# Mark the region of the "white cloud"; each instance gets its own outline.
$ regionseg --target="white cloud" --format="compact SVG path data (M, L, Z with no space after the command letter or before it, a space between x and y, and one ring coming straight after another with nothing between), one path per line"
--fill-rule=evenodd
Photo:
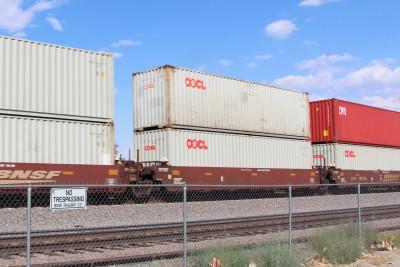
M289 20L279 20L277 21L267 25L265 28L266 34L276 39L283 39L289 36L293 31L297 29L296 25L292 22Z
M264 60L272 58L272 55L268 54L263 54L265 55L258 55L254 57L256 60Z
M139 45L143 43L139 41L128 40L124 39L126 40L119 40L118 42L114 42L110 45L114 47L126 46L135 45Z
M321 63L329 63L354 59L351 55L345 54L341 56L339 55L325 56L321 58L325 59L320 61L316 60L303 61L297 64L299 68L315 71L315 74L301 75L290 75L276 80L272 83L278 86L308 91L314 91L333 90L337 92L342 90L363 92L365 94L392 94L396 93L400 98L400 67L391 68L388 63L392 62L392 58L381 61L375 60L363 67L357 70L351 70L341 67L342 72L337 72L335 68L329 67L329 64L325 65Z
M371 97L364 97L363 96L362 101L366 102L366 104L371 105L377 107L391 109L396 110L400 110L400 100L393 97L383 98L380 96L373 96Z
M11 33L22 32L26 27L30 25L35 15L39 12L47 10L54 8L62 2L59 0L38 0L31 6L25 9L22 8L23 0L0 0L0 27L6 30Z
M310 94L309 97L309 101L318 101L323 100L328 98L322 96L318 94Z
M298 6L319 6L324 4L328 2L339 2L343 0L304 0L298 4L300 5Z
M221 59L217 61L224 66L229 66L233 65L233 61L231 60L225 59Z
M258 63L256 62L250 62L252 63L248 63L248 67L254 67L258 66Z
M59 31L63 31L63 28L61 24L58 19L50 17L47 17L46 19L50 24L53 28L55 30Z
M323 4L325 2L322 0L305 0L301 2L300 1L299 6L318 6Z
M119 93L121 91L119 89L115 88L114 89L114 95Z
M372 66L376 65L389 66L395 62L396 61L392 58L387 58L383 60L374 60L369 64Z
M342 67L338 67L332 66L335 64L340 62L353 60L357 60L357 58L355 58L351 55L347 53L343 54L344 55L335 54L327 56L328 55L324 54L315 59L307 60L297 63L296 66L300 69L309 69L313 72L332 72L334 72L332 73L344 71Z
M26 37L26 33L24 32L18 32L11 35L14 37L21 38L23 37Z

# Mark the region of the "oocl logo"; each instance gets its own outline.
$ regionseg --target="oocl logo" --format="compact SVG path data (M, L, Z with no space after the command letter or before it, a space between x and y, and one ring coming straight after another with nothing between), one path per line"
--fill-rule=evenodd
M204 82L201 80L196 80L192 78L186 78L185 81L186 87L198 88L199 89L205 90L207 88L204 86Z
M208 148L208 146L206 146L205 140L188 139L186 144L189 149L202 149L207 150Z
M345 157L349 157L354 158L356 157L354 151L352 151L346 150L345 153Z
M150 146L146 146L144 147L145 151L156 150L156 146L154 145Z

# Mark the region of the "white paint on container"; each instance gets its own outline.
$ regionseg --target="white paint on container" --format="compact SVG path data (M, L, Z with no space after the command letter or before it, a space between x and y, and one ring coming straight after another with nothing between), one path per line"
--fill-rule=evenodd
M80 164L89 164L108 165L113 164L114 146L114 130L112 124L98 123L93 123L74 121L33 118L0 115L0 162L37 163Z
M331 144L316 144L312 145L314 161L315 166L324 166L324 159L326 165L346 170L391 170L400 171L400 149L382 147L355 145L349 144L333 143Z
M166 129L154 130L135 133L135 147L140 150L140 161L157 161L166 156L172 166L224 167L255 168L279 168L310 169L312 165L312 158L311 143L306 140L280 138L261 136L253 136L238 134L222 133L188 130L177 130L168 128Z
M165 66L134 74L133 75L134 131L140 131L153 127L169 127L185 129L206 130L219 129L217 131L251 133L261 133L267 135L291 136L297 138L308 138L310 134L309 104L308 93L285 89L263 84L169 66Z
M113 56L105 54L66 47L3 36L0 36L0 114L23 115L38 117L61 118L80 120L104 122L112 122L114 117L114 87Z

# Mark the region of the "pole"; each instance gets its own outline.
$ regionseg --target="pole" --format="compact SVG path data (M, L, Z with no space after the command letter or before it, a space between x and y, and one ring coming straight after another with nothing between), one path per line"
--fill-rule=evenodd
M361 205L360 200L361 196L360 183L358 183L358 232L360 244L362 242L361 227Z
M187 202L187 188L185 185L183 188L183 215L184 237L183 235L184 241L184 267L188 266L187 265L187 206L186 208Z
M32 189L30 185L29 186L27 190L27 260L26 258L28 267L30 266L30 259L31 241L31 193Z
M292 228L292 188L290 184L289 189L289 250L291 253L292 249L292 232L291 234Z

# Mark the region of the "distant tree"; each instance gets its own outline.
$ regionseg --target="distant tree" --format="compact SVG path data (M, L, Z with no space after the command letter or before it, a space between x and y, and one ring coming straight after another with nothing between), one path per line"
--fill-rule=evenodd
M114 150L115 156L118 156L118 149L119 145L115 143L114 146Z

